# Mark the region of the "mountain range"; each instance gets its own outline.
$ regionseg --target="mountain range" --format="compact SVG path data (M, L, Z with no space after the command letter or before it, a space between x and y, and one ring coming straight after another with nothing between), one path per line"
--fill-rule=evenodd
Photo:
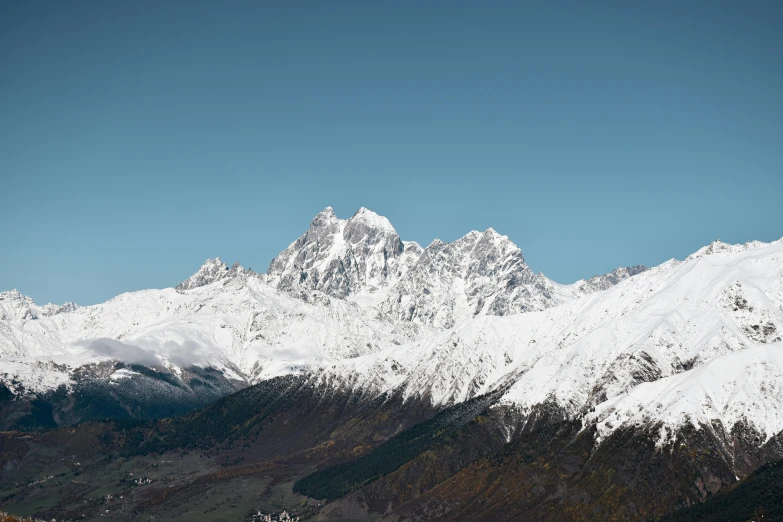
M454 458L445 448L461 447L459 465L447 471L437 466L426 473L444 475L416 495L388 495L377 489L382 482L395 491L401 470L422 458L420 453L355 488L334 489L334 477L361 476L361 463L347 466L345 455L320 462L317 473L293 488L307 497L328 499L332 519L379 512L391 520L507 519L503 505L526 506L528 517L547 519L541 506L575 506L580 491L587 500L595 479L579 475L617 448L636 443L635 458L649 463L689 447L694 476L673 478L667 508L625 499L620 517L640 519L706 500L767 462L783 457L783 240L732 245L716 241L680 261L672 259L656 267L631 266L564 286L531 269L516 244L494 230L474 231L448 244L437 239L425 247L401 239L388 220L363 207L348 219L339 219L328 207L314 218L307 231L274 259L264 275L212 258L176 287L127 293L95 306L38 304L15 290L0 293L0 428L29 431L107 419L135 419L154 423L156 418L194 415L193 411L281 385L346 397L346 404L383 404L396 426L375 420L379 432L350 440L386 463L395 434L447 413L448 444L439 438L423 451ZM550 462L565 477L560 496L547 485L526 500L505 498L478 477L491 468L511 480L551 480L541 469L519 476L519 458L542 459L548 448L559 453ZM478 512L454 500L477 488L487 494L487 511ZM348 407L340 422L365 418ZM486 443L483 450L471 449L479 432ZM491 451L500 452L492 463L478 464ZM544 448L531 442L548 432ZM585 519L610 514L605 506ZM479 417L489 419L489 427L476 425Z

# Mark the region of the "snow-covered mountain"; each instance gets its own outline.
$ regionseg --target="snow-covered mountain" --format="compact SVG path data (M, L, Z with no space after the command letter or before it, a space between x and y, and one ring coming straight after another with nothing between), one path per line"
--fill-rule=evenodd
M672 260L651 269L629 267L564 286L530 270L516 244L491 229L471 232L450 244L435 240L425 248L402 240L387 219L363 208L348 220L340 220L329 207L314 218L308 230L277 257L264 275L212 259L175 288L127 293L96 306L38 306L16 291L0 293L0 380L13 391L40 392L73 382L87 368L119 362L162 368L176 375L191 366L215 368L234 381L252 384L281 374L310 374L314 382L361 388L371 396L391 391L428 399L437 405L459 402L493 390L504 390L502 403L523 414L541 403L555 404L570 416L598 425L602 437L621 426L648 425L672 431L687 424L722 422L728 430L739 421L767 438L783 430L783 411L780 350L783 331L783 241L729 245L717 241L681 261ZM107 380L129 378L127 369L118 366L100 375Z
M80 365L115 359L128 363L156 365L175 370L191 365L207 365L219 369L232 378L250 383L283 374L322 366L332 362L367 354L377 349L379 344L402 343L411 337L409 330L379 318L377 311L315 292L307 303L267 285L261 277L240 269L214 271L220 260L208 260L195 276L185 281L191 288L152 290L123 294L99 305L78 308L71 312L44 316L31 300L15 291L0 293L0 308L5 319L0 324L0 346L3 364L0 373L6 380L15 377L28 389L41 390L62 383L64 376ZM43 363L50 370L54 380L27 380L22 369L29 366L40 368ZM213 281L200 286L193 281L204 283L203 274L213 274ZM18 373L9 372L9 368L18 368Z
M374 294L393 285L404 274L411 263L420 256L420 249L416 243L405 244L387 219L362 207L348 220L338 219L330 206L314 218L307 232L275 258L268 269L269 284L294 295L318 291L341 298L363 293Z
M647 268L641 265L626 267L620 267L607 274L594 276L587 280L577 282L574 286L577 290L583 294L587 294L608 289L626 279L647 270Z
M305 297L313 291L321 291L334 297L345 298L373 305L396 320L407 321L440 328L451 328L456 322L480 315L505 315L543 309L558 305L564 300L554 293L553 283L541 274L535 274L525 262L520 249L508 239L491 229L481 232L473 231L449 244L436 239L423 250L416 242L403 242L389 221L363 207L347 221L336 218L332 208L328 207L314 218L307 232L274 259L269 267L267 281L278 289L299 297ZM628 270L620 275L611 274L590 282L592 288L607 288L628 275ZM636 266L630 274L644 269Z
M503 386L507 388L502 401L524 413L543 403L556 404L574 418L596 409L587 421L600 422L604 431L626 425L664 423L671 432L687 423L706 424L721 421L728 433L739 420L761 433L761 442L783 430L783 401L778 400L783 387L777 350L783 349L783 240L769 244L753 243L735 246L714 243L683 262L673 260L625 280L612 288L541 311L500 317L484 316L385 353L343 362L367 383L380 389L402 388L411 395L428 394L434 401L458 402ZM704 404L699 416L692 414L693 403ZM710 370L727 367L737 370L728 372ZM609 413L615 420L606 422Z
M176 290L181 291L189 290L207 285L226 278L243 277L255 275L252 271L244 269L239 263L236 263L230 268L218 258L207 260L198 271L176 286Z
M399 320L413 321L449 329L460 322L482 315L502 316L550 308L563 302L554 293L553 284L541 274L535 274L525 262L520 249L509 240L491 229L482 233L474 231L451 243L445 243L437 239L425 248L415 263L400 279L380 306L382 310Z

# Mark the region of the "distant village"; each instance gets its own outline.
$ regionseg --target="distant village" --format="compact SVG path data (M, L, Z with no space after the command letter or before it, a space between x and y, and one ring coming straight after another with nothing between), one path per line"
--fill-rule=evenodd
M259 512L253 515L253 522L299 522L299 516L292 516L286 511L284 511L275 517L275 515L271 514L265 514L259 511Z

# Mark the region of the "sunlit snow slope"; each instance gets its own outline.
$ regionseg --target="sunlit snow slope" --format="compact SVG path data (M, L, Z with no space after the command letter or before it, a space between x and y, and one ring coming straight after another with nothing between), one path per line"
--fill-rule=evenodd
M728 426L742 421L768 437L783 429L780 358L783 329L783 241L734 245L715 242L681 261L671 260L655 268L629 267L569 285L560 285L529 269L517 245L493 230L470 233L451 244L435 241L425 248L401 240L388 220L363 208L348 220L340 220L329 207L314 219L307 232L273 260L267 275L212 260L176 288L128 293L96 306L38 306L16 291L0 293L0 378L9 388L39 391L70 384L74 370L86 364L114 360L167 368L175 372L192 365L217 368L230 378L252 383L286 373L308 373L321 382L362 388L373 394L396 390L440 404L462 401L502 386L504 403L523 413L543 402L556 404L568 414L598 424L602 438L621 426L663 423L665 429L719 420Z

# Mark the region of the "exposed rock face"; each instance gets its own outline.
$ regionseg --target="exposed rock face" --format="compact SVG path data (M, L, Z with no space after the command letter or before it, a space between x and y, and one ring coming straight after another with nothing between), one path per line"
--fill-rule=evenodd
M713 256L724 257L738 254L739 253L765 247L767 244L759 241L749 241L743 244L727 244L718 239L712 242L708 245L698 250L686 258L686 261L689 261L709 256Z
M218 258L206 260L199 270L187 279L176 286L176 290L181 291L189 290L207 285L223 279L254 274L251 270L245 269L237 262L230 268Z
M754 342L764 344L781 340L781 330L778 326L781 322L781 311L776 310L765 297L762 289L750 287L745 289L740 281L734 281L722 291L722 304L724 308L740 328L744 334Z
M520 249L506 237L491 229L482 233L474 231L452 243L435 240L423 252L417 261L392 290L382 306L383 310L397 318L448 328L454 325L456 321L479 315L504 315L544 309L561 303L553 294L551 284L542 274L535 274L525 262Z
M80 306L73 302L67 302L62 305L58 305L50 303L42 307L43 311L43 315L50 316L74 311L78 309Z
M73 311L79 308L78 304L71 302L67 302L62 305L58 305L50 303L42 306L36 305L30 297L22 294L17 290L0 292L0 320L20 319L24 321L35 320L42 316L50 317L59 314Z
M0 310L2 313L2 319L7 320L17 319L28 320L32 320L37 319L36 307L32 299L28 296L22 294L15 289L10 291L0 292L0 302L3 306Z
M228 266L224 263L218 258L206 260L197 272L192 275L187 279L176 286L176 289L182 291L203 286L224 278L229 270Z
M357 295L376 296L380 309L397 320L412 321L436 327L451 327L458 320L478 315L504 315L548 308L561 302L553 293L552 285L543 275L534 273L526 264L519 248L507 238L490 229L482 233L474 231L452 243L435 240L425 250L413 242L403 242L387 219L363 208L348 220L339 220L330 206L315 217L307 232L280 254L271 264L268 271L268 282L279 289L300 296L317 290L342 299Z
M345 298L352 294L364 292L374 293L396 281L405 265L403 258L407 248L387 219L363 208L348 220L341 220L336 217L332 208L328 207L314 218L307 232L275 258L270 265L268 272L269 282L281 290L295 294L303 292L321 291L335 297ZM416 255L416 247L410 248Z
M641 265L626 267L620 267L607 274L601 275L597 275L587 280L579 287L579 291L583 294L588 294L609 289L624 280L648 270L645 266Z

